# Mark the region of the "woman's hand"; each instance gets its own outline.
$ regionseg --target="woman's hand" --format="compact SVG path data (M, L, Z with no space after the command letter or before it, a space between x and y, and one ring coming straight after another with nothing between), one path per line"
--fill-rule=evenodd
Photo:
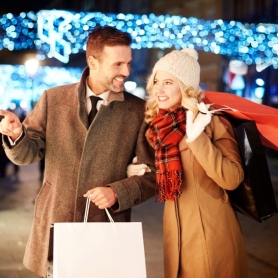
M136 164L137 162L137 157L134 157L131 165L130 163L127 168L127 177L130 177L136 175L140 176L145 174L145 172L151 172L151 169L145 164Z
M199 112L197 116L194 121L193 118L193 111L189 110L187 111L186 120L186 131L187 137L186 142L191 142L195 140L204 130L206 126L210 123L212 115L212 113L208 110L209 106L205 105L202 101L201 103L197 104L199 111Z

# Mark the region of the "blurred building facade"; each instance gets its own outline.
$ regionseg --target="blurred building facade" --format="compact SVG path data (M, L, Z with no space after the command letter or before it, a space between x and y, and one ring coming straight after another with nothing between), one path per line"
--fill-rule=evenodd
M48 0L21 2L10 0L6 5L0 6L0 14L9 12L16 13L29 10L36 11L43 9L58 9L74 11L78 12L82 11L86 12L117 13L148 14L153 13L156 15L164 14L175 15L180 15L188 18L193 17L206 20L212 20L221 19L225 21L230 21L232 20L251 23L277 23L278 19L278 0L248 0L244 1L238 0L231 1L219 0L174 0L170 1L166 0L87 0ZM237 76L230 68L231 57L227 57L209 52L199 51L199 61L201 65L201 85L203 89L214 91L224 91L238 94L244 97L254 99L254 94L258 86L255 82L258 77L264 81L264 85L260 85L263 90L261 93L261 102L269 106L278 107L278 71L270 66L266 67L262 71L258 71L255 65L249 65L244 73ZM147 49L133 50L133 54L132 71L129 80L133 80L140 86L144 86L150 70L156 61L161 57L174 49L161 49L153 48ZM53 66L86 67L86 62L84 53L79 53L70 56L70 61L65 65L54 59L47 59L41 63ZM0 63L23 64L24 55L32 55L33 51L25 51L14 53L10 56L7 50L0 50Z
M261 71L257 70L255 65L248 66L246 73L238 78L240 84L232 84L231 79L235 77L235 74L230 72L229 64L232 58L205 52L199 51L199 61L201 65L201 81L204 89L215 91L224 91L234 93L238 93L242 96L262 103L274 107L278 108L278 71L271 66L266 68ZM231 1L219 0L194 0L190 1L174 0L170 1L162 0L152 0L150 10L156 14L163 14L168 13L172 15L181 15L187 17L196 17L201 19L210 20L221 19L225 21L239 21L245 23L267 23L278 24L278 0L248 0L244 1L238 0ZM160 50L152 49L151 61L152 65L157 58L170 50L166 50L162 54ZM264 85L260 88L256 83L257 78L264 80ZM255 94L257 89L263 89L257 92L263 91L260 96L262 96L261 101Z
M235 1L223 1L223 19L228 20L234 20L251 23L257 24L262 23L268 24L269 23L274 24L278 24L278 0L249 0L243 1L237 0ZM247 88L244 96L248 97L251 91L257 88L256 80L261 79L265 82L264 88L265 90L263 98L262 103L273 107L278 108L278 70L270 66L262 70L261 69L257 69L255 65L248 66L248 72L245 77L246 83ZM225 67L227 65L224 63Z

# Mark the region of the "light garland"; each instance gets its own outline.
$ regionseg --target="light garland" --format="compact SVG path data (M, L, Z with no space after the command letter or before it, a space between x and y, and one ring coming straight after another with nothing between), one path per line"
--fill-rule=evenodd
M31 109L31 105L30 101L36 102L40 97L42 92L47 89L58 85L76 83L74 82L79 82L81 74L83 69L79 68L63 67L59 67L39 66L37 72L32 76L29 75L25 66L23 65L0 65L1 78L0 91L0 109L8 109L11 103L15 103L19 104L23 107L28 111Z
M38 41L37 28L37 15L32 12L27 13L21 13L19 16L11 14L11 13L3 15L0 19L0 50L5 48L11 51L15 50L28 49L36 49L36 42Z
M130 33L134 40L131 46L133 49L150 48L157 48L164 49L173 47L177 49L189 47L204 51L228 56L232 58L244 61L247 65L256 64L264 64L273 65L274 69L278 67L278 27L274 24L250 24L234 21L226 22L220 19L218 20L208 21L192 17L188 18L180 16L161 15L113 14L104 14L99 12L83 13L77 13L59 10L42 10L36 14L32 12L22 13L18 16L9 13L0 18L0 50L6 48L12 51L29 48L37 49L41 55L42 60L46 55L67 63L70 55L85 50L86 39L89 31L98 24L115 26L119 29Z

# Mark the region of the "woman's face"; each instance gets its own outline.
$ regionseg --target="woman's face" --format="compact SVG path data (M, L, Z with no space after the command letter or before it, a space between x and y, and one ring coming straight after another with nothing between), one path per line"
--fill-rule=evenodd
M174 110L179 107L181 106L181 100L182 98L179 83L177 78L171 74L167 72L159 70L156 74L154 78L154 82L152 91L154 95L160 109L165 109Z

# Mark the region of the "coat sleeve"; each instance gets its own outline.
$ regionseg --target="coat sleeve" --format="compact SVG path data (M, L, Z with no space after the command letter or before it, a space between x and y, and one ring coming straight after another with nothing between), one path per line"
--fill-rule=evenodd
M43 158L45 146L45 140L46 110L46 102L47 100L46 93L45 91L36 106L29 114L26 118L23 123L23 137L18 144L12 147L10 146L7 138L3 137L3 145L5 149L6 154L11 161L16 164L21 165L26 165L37 162Z
M130 208L143 202L155 195L155 176L154 151L152 147L148 143L145 136L145 133L147 129L147 124L144 122L142 125L138 135L136 149L136 155L138 159L138 164L147 164L151 168L151 172L147 172L141 176L133 176L117 182L109 184L115 191L118 197L119 203L119 207L116 211L121 211Z
M213 180L221 187L228 190L232 190L238 187L244 177L244 173L242 165L242 161L240 155L237 142L231 124L224 118L220 120L218 116L213 116L211 123L207 126L205 130L196 140L187 143L194 156L203 168L208 176Z

